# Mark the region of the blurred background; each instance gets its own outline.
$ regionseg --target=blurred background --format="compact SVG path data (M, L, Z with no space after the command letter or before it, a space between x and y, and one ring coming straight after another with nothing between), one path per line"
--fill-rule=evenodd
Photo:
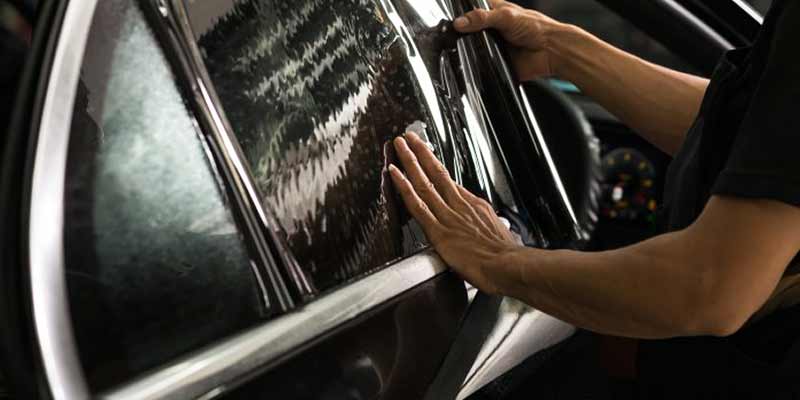
M681 61L659 43L614 13L609 11L598 2L589 0L511 0L521 5L539 10L556 19L578 25L617 47L633 53L652 62L689 73L697 73L695 70ZM751 5L763 15L768 10L773 0L747 0Z

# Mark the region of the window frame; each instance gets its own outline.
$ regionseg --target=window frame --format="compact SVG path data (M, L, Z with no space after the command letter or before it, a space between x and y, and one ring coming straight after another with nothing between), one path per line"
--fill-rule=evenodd
M82 2L73 2L67 6L60 29L42 111L31 180L28 243L29 277L33 318L44 374L54 399L85 399L91 396L79 359L68 306L63 244L64 207L62 203L65 190L67 152L73 107L76 96L80 71L97 0L87 0Z

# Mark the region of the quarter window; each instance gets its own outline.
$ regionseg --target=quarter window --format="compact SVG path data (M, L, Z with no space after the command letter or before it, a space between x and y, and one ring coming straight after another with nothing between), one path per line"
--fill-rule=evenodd
M199 136L197 125L185 106L167 62L135 1L106 0L98 2L83 65L71 126L65 197L65 248L69 302L81 360L93 390L105 389L177 356L252 325L271 312L251 268L251 262Z

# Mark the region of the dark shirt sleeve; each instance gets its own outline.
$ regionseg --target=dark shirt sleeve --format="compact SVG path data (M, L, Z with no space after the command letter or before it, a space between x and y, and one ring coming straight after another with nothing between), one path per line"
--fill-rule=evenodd
M752 198L762 198L780 201L800 207L800 1L786 1L786 8L778 20L768 53L766 65L738 133L728 160L712 189L712 194Z

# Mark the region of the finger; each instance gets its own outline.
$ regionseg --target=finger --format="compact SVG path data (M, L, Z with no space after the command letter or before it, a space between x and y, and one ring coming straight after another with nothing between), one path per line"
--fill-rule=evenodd
M405 135L408 144L416 156L424 172L451 208L456 208L462 206L465 202L459 192L457 185L452 179L448 171L436 157L425 142L414 132L409 132Z
M436 232L440 229L440 223L422 199L418 196L411 183L398 168L390 164L389 167L389 172L395 187L400 194L407 209L414 219L418 221L427 236L432 242Z
M481 31L490 28L496 28L500 29L511 21L513 10L509 7L502 7L493 10L477 9L466 13L462 16L455 19L453 25L456 30L463 33L469 33Z
M415 154L408 145L404 138L399 137L394 140L396 152L398 157L406 171L406 177L410 182L416 193L427 205L438 219L449 219L453 214L453 212L437 191L434 185L429 179L421 167Z

